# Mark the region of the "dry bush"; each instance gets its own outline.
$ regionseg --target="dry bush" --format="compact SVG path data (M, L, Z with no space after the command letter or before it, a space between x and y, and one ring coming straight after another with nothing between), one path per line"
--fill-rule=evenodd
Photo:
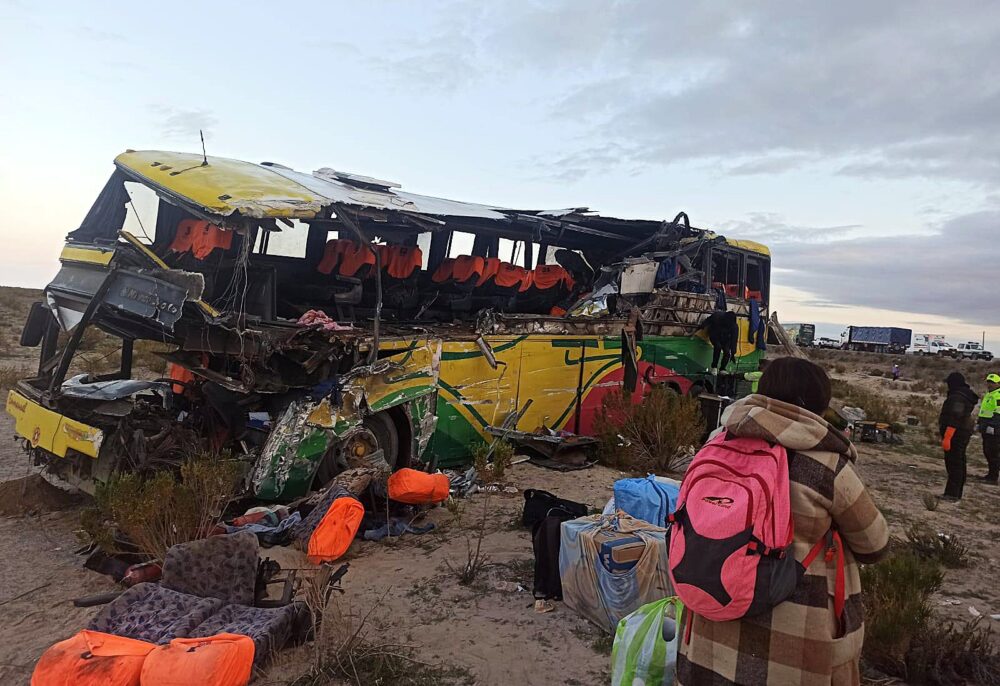
M179 476L164 470L147 477L131 472L113 474L107 482L96 484L94 506L81 514L81 527L96 542L109 551L116 551L116 532L122 534L144 554L156 560L163 560L167 550L173 545L205 537L221 520L224 508L236 493L237 483L242 471L238 462L211 456L201 456L181 464Z
M603 399L601 408L595 420L595 432L599 440L598 457L604 463L622 470L640 472L670 473L679 471L692 447L698 444L705 432L705 422L696 398L681 395L662 387L655 387L638 405L632 402L632 396L621 391L612 392Z
M290 686L325 686L332 683L350 683L359 686L425 686L467 683L473 681L471 674L465 669L433 665L414 658L414 645L395 642L391 638L396 632L390 622L386 621L381 609L387 590L365 614L355 612L343 598L329 592L327 583L333 568L322 564L317 576L305 585L305 600L311 610L314 624L312 662L307 673L292 682Z
M475 444L472 449L473 464L481 480L489 482L503 482L506 471L513 461L514 447L508 440L498 440L493 444L482 442Z
M956 536L938 533L921 524L912 524L905 532L906 543L913 552L923 559L935 561L950 569L967 567L969 563L969 548Z
M925 507L929 511L936 511L940 502L938 498L935 494L927 493L922 496L922 501Z
M1000 686L1000 658L988 627L980 627L978 620L958 625L942 621L931 608L930 597L941 588L944 576L941 567L936 560L922 557L910 549L904 548L881 563L863 567L861 573L866 615L865 638L862 657L865 661L888 675L902 679L915 686L926 684L937 686L970 683Z
M932 621L926 629L914 640L907 658L907 679L914 684L929 684L935 686L950 686L954 684L976 684L982 686L997 686L1000 682L1000 658L989 625L981 626L982 616L963 623Z
M865 637L863 655L867 662L888 674L906 678L906 659L914 639L925 631L931 617L930 596L941 588L944 576L939 566L924 560L912 552L904 551L895 554L879 564L865 566L860 570L866 614Z
M865 412L867 420L894 423L899 419L900 409L892 401L881 394L862 388L841 380L831 379L831 383L834 397L840 400L845 406L858 407Z
M461 585L471 585L476 579L489 562L489 556L482 552L482 545L485 533L489 510L490 498L488 493L483 504L483 514L478 527L475 545L474 546L472 540L466 537L467 553L465 562L458 566L453 566L450 561L446 560L446 565L458 578Z

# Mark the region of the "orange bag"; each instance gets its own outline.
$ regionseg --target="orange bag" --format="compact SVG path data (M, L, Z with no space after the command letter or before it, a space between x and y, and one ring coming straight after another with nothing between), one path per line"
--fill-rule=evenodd
M448 498L450 485L448 477L443 474L430 474L412 469L406 468L397 471L388 478L388 490L390 499L407 504L418 505L432 504L442 502Z
M55 644L45 651L37 663L31 679L31 686L140 686L140 674L147 655L157 647L152 643L84 629L69 639Z
M364 514L364 507L361 502L352 497L341 497L335 499L309 538L307 553L310 561L317 564L338 559L346 552L354 539L361 524Z
M141 686L189 686L196 684L207 686L245 686L249 682L252 671L255 649L253 640L247 636L225 633L203 638L175 638L167 645L159 646L147 656L141 672Z

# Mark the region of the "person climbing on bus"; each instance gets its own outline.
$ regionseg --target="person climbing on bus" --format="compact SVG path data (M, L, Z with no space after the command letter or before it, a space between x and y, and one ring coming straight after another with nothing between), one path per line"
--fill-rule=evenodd
M1000 480L1000 375L991 372L986 378L988 391L984 396L981 403L978 420L978 428L982 437L984 455L988 466L988 473L978 478L982 482L996 486Z

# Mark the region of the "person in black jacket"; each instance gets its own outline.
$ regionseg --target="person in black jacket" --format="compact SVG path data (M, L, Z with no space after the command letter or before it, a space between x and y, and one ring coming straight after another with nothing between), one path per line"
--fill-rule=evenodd
M966 478L966 450L976 424L973 412L979 399L969 386L961 373L953 372L946 379L948 390L939 418L939 429L945 454L945 465L947 473L947 482L942 500L957 501L961 499Z

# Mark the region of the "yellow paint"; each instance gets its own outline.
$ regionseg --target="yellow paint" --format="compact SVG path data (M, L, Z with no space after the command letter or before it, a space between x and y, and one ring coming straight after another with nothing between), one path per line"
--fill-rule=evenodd
M769 248L762 244L754 241L749 240L727 239L726 243L731 246L753 252L770 257L771 254Z
M103 431L61 415L30 400L16 391L11 390L8 396L5 410L15 419L15 430L17 434L28 440L33 447L38 447L64 458L71 449L93 458L97 458L103 439Z
M161 188L211 213L226 216L238 211L251 216L264 217L311 218L329 201L303 186L276 173L264 166L232 159L209 157L207 166L202 166L203 158L197 154L156 151L131 151L119 155L115 160L115 164L147 180L154 187Z
M60 261L65 262L78 262L94 264L105 266L109 265L115 253L114 249L65 245L60 255Z

